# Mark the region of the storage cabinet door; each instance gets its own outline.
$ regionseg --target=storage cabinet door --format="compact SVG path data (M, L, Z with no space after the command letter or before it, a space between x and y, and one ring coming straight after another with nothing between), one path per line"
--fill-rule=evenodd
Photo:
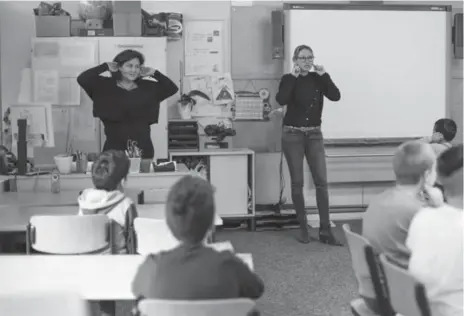
M215 197L216 209L219 216L224 217L232 217L248 214L248 161L246 155L233 155L229 156L223 155L218 156L212 155L210 157L210 180L215 189Z
M166 56L166 49L167 45L166 38L158 38L121 37L117 38L103 38L99 39L99 59L100 63L112 61L115 56L122 51L129 49L138 51L144 55L145 59L145 66L151 67L167 75L166 72L167 65ZM158 159L168 159L168 153L167 118L167 104L165 100L160 106L159 123L151 125L151 136L155 150L155 157ZM105 136L101 126L101 147L103 147ZM104 75L110 76L109 72Z

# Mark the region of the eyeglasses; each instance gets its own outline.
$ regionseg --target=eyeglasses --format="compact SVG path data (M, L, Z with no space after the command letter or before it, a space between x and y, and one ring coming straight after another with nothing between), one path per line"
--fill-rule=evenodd
M314 60L315 57L313 56L309 57L299 57L296 59L303 61L310 61Z

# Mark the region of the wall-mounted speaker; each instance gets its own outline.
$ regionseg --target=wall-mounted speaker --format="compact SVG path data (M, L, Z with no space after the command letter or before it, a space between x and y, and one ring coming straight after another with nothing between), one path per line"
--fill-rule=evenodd
M453 38L454 54L455 58L463 59L463 13L456 13L454 16L453 34Z
M284 59L284 12L276 10L272 12L271 16L272 32L272 59Z

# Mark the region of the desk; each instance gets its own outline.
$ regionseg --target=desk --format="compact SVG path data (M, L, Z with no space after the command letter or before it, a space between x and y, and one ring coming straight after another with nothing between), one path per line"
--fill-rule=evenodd
M190 173L186 172L159 172L157 173L151 173L129 174L125 187L131 189L149 190L158 189L169 189L177 180ZM10 177L10 180L16 179L17 192L51 192L51 177L48 173L47 175L31 176L24 176ZM92 188L93 186L91 175L87 174L65 174L60 176L60 186L61 192L68 191L76 191L78 192L86 188Z
M59 290L76 291L86 300L135 300L131 290L131 285L140 264L144 261L145 257L138 255L81 255L77 256L33 255L29 256L23 255L0 256L0 295L9 294L17 292ZM237 254L249 267L253 270L252 254Z
M78 206L77 200L80 190L69 190L67 191L61 191L60 193L44 192L0 192L0 207L11 206L19 206L23 207L34 206L44 206L42 207L51 206ZM138 200L138 196L142 191L138 189L125 189L125 194L132 199L135 204Z
M13 205L0 205L0 232L25 232L27 224L29 223L31 217L35 215L76 215L78 211L77 205L50 205L52 206L34 205L17 206ZM155 219L165 219L164 204L155 204L149 205L137 205L137 209L139 217ZM215 226L221 226L223 223L221 218L216 215L215 220Z

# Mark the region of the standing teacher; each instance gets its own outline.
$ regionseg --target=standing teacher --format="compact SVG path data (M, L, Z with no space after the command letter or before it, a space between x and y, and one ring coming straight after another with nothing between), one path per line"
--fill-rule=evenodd
M125 50L114 57L113 62L104 63L98 66L89 69L80 74L77 79L78 83L93 101L93 116L98 118L103 122L106 139L103 150L126 150L129 140L137 142L137 146L142 150L142 159L153 159L155 154L150 132L150 125L158 123L160 103L176 93L178 89L175 83L157 70L144 66L145 58L140 52L133 50ZM111 72L111 78L101 76L106 70ZM144 76L154 78L157 82L150 80L144 80Z
M303 163L305 156L309 166L316 189L316 198L320 221L319 236L320 242L332 245L341 245L334 236L331 230L329 211L329 201L327 181L327 171L323 136L321 130L321 120L324 96L333 101L340 101L340 92L322 66L314 65L314 56L313 51L309 46L301 45L295 49L293 57L294 66L291 73L284 75L281 79L278 92L275 100L282 106L288 106L283 121L282 146L283 152L288 165L291 181L291 193L294 206L300 226L301 235L297 239L302 243L309 243L308 225L306 215L303 191L304 180Z

